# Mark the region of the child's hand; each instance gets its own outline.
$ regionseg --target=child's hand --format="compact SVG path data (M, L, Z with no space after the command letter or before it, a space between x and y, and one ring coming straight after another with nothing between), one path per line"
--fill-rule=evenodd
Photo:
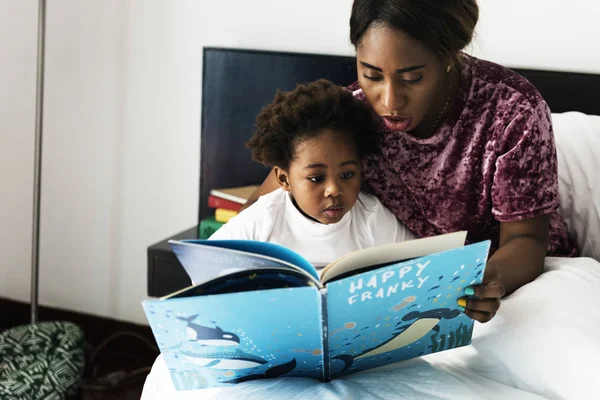
M500 282L498 270L490 269L486 271L483 283L480 285L472 286L465 289L465 293L467 297L460 298L458 301L459 308L468 316L473 319L483 323L490 321L494 317L500 306L501 299L505 292L504 285Z

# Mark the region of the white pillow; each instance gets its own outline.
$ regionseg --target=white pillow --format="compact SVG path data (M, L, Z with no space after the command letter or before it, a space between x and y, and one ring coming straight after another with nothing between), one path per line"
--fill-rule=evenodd
M600 116L587 115L577 112L567 112L558 114L552 114L552 119L557 150L558 162L559 191L561 203L559 211L568 225L569 232L579 245L582 256L595 258L600 261Z
M600 398L600 380L598 376L598 363L600 359L600 299L600 263L590 258L559 258L547 257L544 273L532 282L520 288L503 301L498 313L489 323L483 324L476 323L472 342L479 355L473 360L470 369L476 369L491 379L538 394L548 399L588 400Z

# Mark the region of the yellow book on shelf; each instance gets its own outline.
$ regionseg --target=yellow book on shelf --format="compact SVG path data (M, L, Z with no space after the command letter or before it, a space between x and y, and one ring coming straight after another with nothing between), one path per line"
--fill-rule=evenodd
M227 223L230 219L238 214L238 212L236 211L221 208L217 208L215 211L215 220L218 222Z

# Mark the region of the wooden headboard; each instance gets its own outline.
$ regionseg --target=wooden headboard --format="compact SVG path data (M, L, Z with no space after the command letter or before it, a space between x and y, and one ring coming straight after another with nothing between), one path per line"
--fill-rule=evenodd
M215 212L207 207L208 192L215 187L232 187L262 182L268 171L265 167L251 160L250 153L245 144L252 132L256 116L263 106L271 102L277 88L284 90L293 89L297 83L306 83L323 77L341 85L348 85L357 79L355 61L352 57L216 48L205 48L203 54L203 69L200 171L200 194L198 220L211 215ZM514 69L535 85L549 104L553 112L577 111L600 116L600 75L518 69ZM190 285L191 281L166 243L169 238L188 239L197 238L197 227L192 227L148 247L148 296L162 296Z

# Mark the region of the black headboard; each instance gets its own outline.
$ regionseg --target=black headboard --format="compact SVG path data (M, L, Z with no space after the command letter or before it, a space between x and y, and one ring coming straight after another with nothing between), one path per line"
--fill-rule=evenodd
M357 80L355 60L351 57L325 55L214 48L205 48L203 54L202 119L201 130L199 220L215 212L207 208L206 201L210 189L216 187L232 187L262 182L268 171L265 167L251 160L250 153L244 145L251 135L256 116L265 105L271 102L277 89L290 90L297 84L325 78L342 85L347 85ZM600 116L600 75L519 69L514 69L534 84L549 104L553 112L579 111Z
M533 83L550 107L553 113L560 113L570 111L577 111L592 115L600 115L600 75L568 72L546 71L514 68L512 69Z

